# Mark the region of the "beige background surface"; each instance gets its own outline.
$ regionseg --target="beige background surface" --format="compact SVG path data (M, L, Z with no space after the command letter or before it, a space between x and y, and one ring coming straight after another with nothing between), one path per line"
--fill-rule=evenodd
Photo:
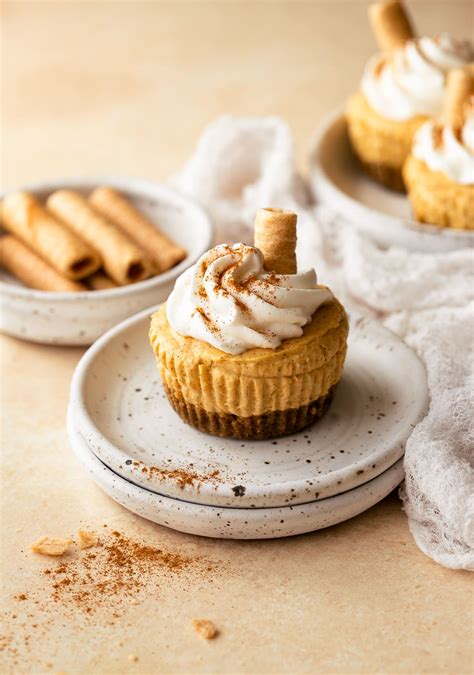
M2 405L3 421L2 526L4 637L0 639L2 672L133 673L316 673L466 673L472 671L470 607L473 593L467 573L446 570L426 558L415 545L395 494L357 519L325 531L281 541L243 543L200 539L166 530L131 515L102 494L81 471L68 446L65 425L69 380L82 350L34 345L3 337L1 345ZM365 59L375 50L365 16L365 1L338 0L329 2L4 2L2 6L2 187L10 189L28 181L66 175L108 172L162 179L178 169L189 155L203 126L220 113L277 114L287 117L295 137L300 165L304 167L308 139L323 115L340 105L357 84ZM29 552L29 544L42 534L70 536L80 525L103 531L103 524L163 549L207 556L218 568L204 577L191 570L185 577L162 578L156 570L157 585L121 602L121 617L112 625L113 605L89 615L72 605L51 602L51 587L41 572L48 563ZM420 31L428 33L448 29L459 36L473 29L470 2L429 0L410 3ZM192 632L190 619L204 616L213 619L222 632L218 639L208 644ZM14 599L25 592L27 601Z

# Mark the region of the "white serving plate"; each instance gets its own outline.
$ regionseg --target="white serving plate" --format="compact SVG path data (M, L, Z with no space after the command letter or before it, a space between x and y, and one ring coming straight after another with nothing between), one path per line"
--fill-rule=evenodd
M241 507L278 507L321 499L353 488L382 473L403 455L405 443L413 427L425 414L428 401L426 373L418 358L399 338L375 321L362 319L352 323L345 370L330 410L322 420L296 434L266 441L244 441L220 438L202 433L185 424L172 409L165 396L148 339L150 309L111 330L89 349L79 363L73 376L68 416L70 433L81 434L89 448L104 464L126 479L163 495L206 505ZM183 485L182 476L176 470L194 473L193 483Z
M411 250L431 252L447 251L474 246L474 232L454 230L416 222L413 217L407 196L385 188L368 177L354 155L350 146L344 115L339 112L330 116L317 130L310 147L310 182L314 196L338 212L355 228L364 233L383 246L401 246Z
M98 185L109 185L120 191L157 224L162 231L186 249L188 256L172 269L153 278L128 286L108 290L73 293L40 291L27 288L4 271L0 271L0 330L13 336L37 342L66 345L88 345L117 323L143 309L166 299L179 275L199 258L212 245L213 226L208 215L197 202L164 185L140 179L104 176L53 181L24 186L18 189L30 192L42 200L55 190L63 188L73 189L85 194Z
M344 521L361 513L376 504L386 496L403 480L404 474L402 458L379 476L359 487L339 495L301 505L276 508L225 508L196 504L164 496L135 485L116 474L99 460L89 448L80 434L72 433L70 428L70 436L73 448L81 464L100 488L114 500L132 512L156 523L187 533L209 537L231 539L269 539L300 534L328 527Z

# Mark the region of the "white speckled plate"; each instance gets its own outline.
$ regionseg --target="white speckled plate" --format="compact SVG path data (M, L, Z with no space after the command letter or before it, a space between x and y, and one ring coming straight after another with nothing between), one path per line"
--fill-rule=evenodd
M27 288L0 268L0 330L11 335L31 341L65 345L88 345L110 328L129 316L167 298L177 277L210 247L213 236L213 225L207 213L193 200L164 185L141 179L100 176L88 178L64 179L24 186L20 189L30 192L42 200L57 189L68 188L87 194L98 185L109 185L119 190L167 234L186 249L188 256L172 269L154 277L131 285L100 291L87 291L75 293L41 291Z
M191 503L167 497L145 489L126 480L115 473L99 460L92 452L81 436L70 429L70 437L76 455L83 466L100 488L125 508L153 522L184 532L209 537L233 539L266 539L296 535L328 527L344 521L361 513L376 504L391 492L404 479L403 459L399 460L382 474L361 486L339 495L309 503L278 508L225 508Z
M413 217L407 196L387 189L375 182L366 175L352 152L348 137L346 122L343 115L339 111L322 123L315 135L310 148L310 181L313 192L320 201L326 203L345 218L353 227L361 231L383 246L395 245L418 251L440 251L453 250L474 245L474 232L455 230L416 222Z
M160 494L200 504L239 507L275 507L310 502L349 490L382 473L403 455L405 442L414 426L426 412L428 398L425 370L415 355L399 338L376 322L361 319L352 323L346 364L343 377L327 416L312 426L294 435L267 441L239 441L206 435L185 424L171 408L164 394L152 351L148 342L149 310L129 319L110 331L89 349L78 365L72 381L68 423L71 433L79 433L96 456L116 473L135 483Z

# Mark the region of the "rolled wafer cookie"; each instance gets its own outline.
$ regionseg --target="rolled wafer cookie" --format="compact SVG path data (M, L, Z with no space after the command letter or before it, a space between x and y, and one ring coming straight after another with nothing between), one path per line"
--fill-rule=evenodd
M442 116L442 121L447 125L455 129L459 129L463 126L466 109L469 106L471 98L474 94L474 64L461 68L457 68L450 71L447 80L447 85Z
M100 258L96 251L51 214L30 194L23 192L18 192L5 196L2 205L2 218L3 226L11 233L20 239L46 261L63 276L75 280L80 279L93 273L99 268L101 263Z
M47 199L47 206L56 216L60 218L77 234L97 250L102 259L105 272L119 285L123 285L142 280L148 277L150 273L150 265L144 252L139 248L122 232L114 225L95 210L82 195L74 191L64 189L54 193Z
M297 269L296 260L296 231L297 215L293 212L275 208L262 208L257 211L254 228L254 245L260 249L264 257L264 266L266 270L275 272L279 274L295 274Z
M82 283L71 280L61 275L52 267L18 239L11 235L0 236L0 265L30 288L47 291L66 292L76 292L89 290Z
M107 187L97 187L88 198L95 209L125 232L138 246L145 251L154 264L156 273L161 273L171 268L186 257L186 251L171 240L163 233L125 198L113 188Z
M93 290L105 290L113 288L117 288L117 284L109 277L102 271L99 271L84 280L88 287Z
M415 34L408 16L402 3L398 0L387 0L375 3L369 6L369 18L378 44L382 51L389 52L402 46L409 40L415 37Z

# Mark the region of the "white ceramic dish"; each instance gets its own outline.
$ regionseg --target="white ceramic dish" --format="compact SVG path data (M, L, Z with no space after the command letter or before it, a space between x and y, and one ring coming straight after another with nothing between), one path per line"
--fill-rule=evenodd
M83 440L82 435L72 433L70 437L75 452L81 464L100 488L114 500L132 512L156 523L187 533L209 537L231 539L266 539L296 535L328 527L344 521L361 513L376 504L391 492L403 479L404 474L402 458L383 473L364 485L339 495L297 506L287 506L280 508L222 508L191 503L163 496L147 490L128 481L116 474L98 459Z
M362 319L352 323L345 371L330 410L321 421L297 434L267 441L241 441L216 437L201 433L181 421L166 399L148 340L149 310L112 329L88 350L78 365L72 380L68 427L75 434L81 434L86 444L102 462L126 479L163 495L207 505L242 507L269 507L303 503L341 493L359 485L382 473L403 455L405 442L413 427L425 414L428 398L425 370L415 354L395 335L376 322Z
M351 150L344 116L339 112L329 117L317 130L310 147L310 182L315 197L338 212L353 226L383 246L397 245L413 250L432 252L453 250L474 245L474 232L465 232L418 223L413 219L408 198L404 195L389 190L378 184L366 175Z
M197 260L212 245L213 227L208 214L193 200L180 194L167 186L144 180L103 176L90 178L53 181L21 187L42 199L55 190L65 187L87 194L97 185L109 185L119 190L127 197L167 234L184 247L188 253L187 258L170 270L156 277L128 286L109 290L73 293L55 293L29 289L6 273L0 271L0 330L14 336L33 341L53 344L76 345L88 345L117 323L143 309L166 299L170 292L178 275Z

